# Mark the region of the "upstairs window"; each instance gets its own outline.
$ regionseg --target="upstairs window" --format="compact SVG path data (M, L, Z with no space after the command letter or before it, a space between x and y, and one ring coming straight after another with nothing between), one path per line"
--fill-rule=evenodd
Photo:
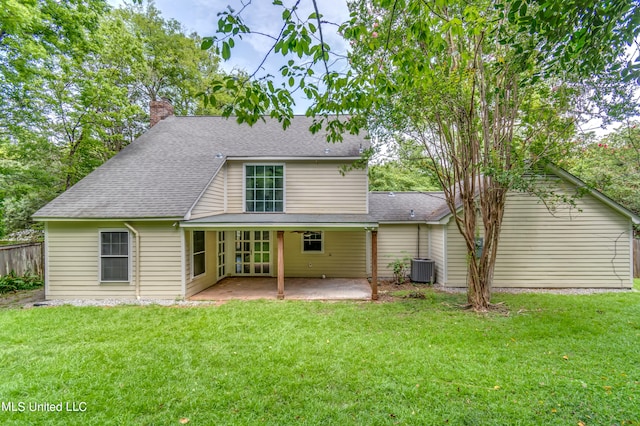
M245 165L245 212L284 212L284 166L280 165Z
M100 231L100 280L103 282L129 282L129 233L126 231Z

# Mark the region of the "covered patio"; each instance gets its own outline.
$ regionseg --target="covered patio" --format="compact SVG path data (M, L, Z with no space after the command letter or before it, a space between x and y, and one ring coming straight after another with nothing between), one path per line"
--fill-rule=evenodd
M372 290L368 280L363 278L329 278L325 279L315 278L286 278L286 287L285 298L295 300L371 300ZM227 277L212 286L192 296L189 300L199 301L212 300L241 300L274 299L283 298L278 296L278 282L276 277Z
M181 222L180 226L192 232L217 233L216 265L218 282L197 293L191 293L190 300L260 299L265 298L315 300L377 300L377 256L378 224L365 214L315 214L251 213L237 214L233 213L209 216ZM206 259L205 249L201 245L199 254ZM342 278L320 279L325 276Z

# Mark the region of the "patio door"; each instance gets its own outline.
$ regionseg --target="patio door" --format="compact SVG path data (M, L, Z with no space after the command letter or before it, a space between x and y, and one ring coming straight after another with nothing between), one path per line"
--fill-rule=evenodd
M239 275L270 275L271 269L271 236L269 231L235 231L235 273Z

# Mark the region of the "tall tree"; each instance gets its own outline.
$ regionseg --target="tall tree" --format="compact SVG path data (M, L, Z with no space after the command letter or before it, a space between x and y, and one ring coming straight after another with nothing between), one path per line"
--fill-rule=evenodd
M125 30L133 39L127 49L135 48L137 61L131 70L134 85L131 89L131 99L146 109L149 102L163 98L170 98L177 115L199 115L220 113L220 109L209 103L206 107L199 94L205 91L213 79L220 76L219 57L212 52L200 49L202 38L196 33L188 35L181 23L173 19L165 19L151 0L145 4L131 5L114 11L110 19L123 24ZM219 95L215 105L223 105L231 100Z
M438 191L442 189L429 160L425 157L421 148L415 141L404 138L397 138L384 146L384 154L380 152L374 155L370 162L369 169L369 189L373 191Z
M103 0L73 0L62 2L51 0L11 2L3 6L0 19L0 166L3 172L0 181L0 214L3 224L8 231L21 228L28 224L30 214L57 193L64 179L63 166L60 153L55 143L56 138L51 114L55 105L51 84L58 78L58 70L65 64L80 60L92 50L92 39L99 26L100 17L109 9Z
M613 132L599 139L592 137L581 138L573 143L567 151L567 158L560 164L592 187L602 192L635 213L640 215L640 129L635 121L624 125Z
M245 82L223 80L213 86L214 91L246 89L246 96L239 96L234 107L224 111L252 124L265 111L287 123L291 113L291 91L300 90L316 101L307 114L321 117L311 130L328 129L330 140L339 140L341 131L356 131L365 126L381 135L408 136L421 143L444 190L450 210L468 249L468 302L478 311L490 308L491 287L507 191L533 188L526 174L563 150L558 144L572 133L580 102L610 100L602 94L630 95L622 77L639 76L640 63L632 58L627 65L626 47L634 43L640 28L640 8L633 0L594 1L575 3L518 0L428 1L406 0L361 0L351 3L352 19L339 28L354 49L349 58L352 69L343 73L330 68L332 51L323 38L323 22L318 2L313 0L314 13L300 17L299 0L289 7L276 0L272 4L282 9L282 26L271 51L283 55L282 75L288 80L278 86L268 76ZM204 47L215 46L226 59L239 36L252 32L242 19L249 7L237 11L230 9L221 13L217 34ZM475 236L484 233L484 251L477 253ZM352 114L351 120L339 120L339 114ZM319 67L323 75L319 80L313 76ZM600 53L604 45L611 48L604 54Z
M21 13L17 18L1 15L0 71L0 166L4 172L0 180L0 215L7 231L29 225L32 213L60 192L68 188L131 142L149 126L148 101L161 97L171 97L178 114L216 113L216 108L205 108L197 93L205 90L210 79L218 73L218 60L214 53L200 50L201 41L197 34L187 35L177 21L163 19L152 3L144 7L132 6L112 12L103 0L77 0L61 2L50 0L13 5L11 9Z

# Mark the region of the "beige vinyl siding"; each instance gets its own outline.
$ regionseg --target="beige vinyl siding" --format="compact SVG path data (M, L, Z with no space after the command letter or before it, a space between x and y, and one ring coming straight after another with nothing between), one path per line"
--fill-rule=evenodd
M324 253L302 253L302 238L300 233L290 232L285 232L284 245L285 277L320 277L324 274L328 278L344 277L366 277L366 235L365 231L324 231ZM277 252L277 241L274 240L274 253ZM274 268L278 265L274 255Z
M180 228L172 226L174 222L161 224L149 223L137 223L133 222L130 224L140 232L140 289L141 297L146 298L172 299L182 297L182 282L181 277L182 269Z
M189 297L207 288L212 285L217 281L216 277L217 271L217 231L205 231L205 273L196 277L192 277L192 231L185 232L187 253L186 258L186 269L185 273L186 281L186 297Z
M50 222L47 226L48 258L49 269L47 299L82 298L135 298L135 287L129 283L99 285L99 229L124 229L123 223L103 223L99 224ZM130 252L134 253L135 238L130 238ZM131 256L130 274L135 270L135 259Z
M378 276L382 278L393 278L393 267L388 265L398 259L407 258L407 272L410 273L410 259L417 257L427 257L428 253L428 238L427 225L410 224L404 225L398 225L380 224L378 231ZM420 233L418 237L418 226L420 229ZM418 239L420 247L418 249Z
M191 214L191 218L194 219L224 213L224 197L225 167L222 167L217 174L192 210Z
M135 298L135 236L130 233L130 283L99 283L99 231L109 229L126 229L123 222L50 222L47 226L49 281L48 291L46 297L50 299L91 298L101 299L106 298ZM151 298L175 298L181 296L181 267L180 232L170 223L142 223L130 222L131 226L139 231L141 244L140 285L141 296Z
M227 174L227 213L241 213L244 211L243 206L243 192L244 188L243 179L244 174L243 167L244 162L232 161L228 161L226 170Z
M358 169L347 172L344 176L340 173L340 166L351 164L344 162L292 162L286 164L286 213L359 214L367 213L367 170Z
M343 177L340 173L340 166L351 164L347 162L333 161L294 161L280 162L276 161L272 164L285 164L285 207L286 213L362 214L367 212L367 175L366 170L355 170L347 172ZM227 187L227 213L240 213L244 211L243 200L243 162L231 160L228 164ZM245 164L271 164L266 162L248 162Z
M445 273L446 263L446 257L445 253L446 249L446 234L444 225L431 225L429 231L429 257L435 261L435 279L436 283L441 284L446 281Z
M451 287L466 287L467 267L467 251L465 242L456 225L452 218L445 227L447 260L446 258L447 276L445 285Z
M575 200L576 206L572 207L562 202L553 203L547 202L548 207L535 196L513 192L508 195L499 245L493 287L556 288L583 287L588 288L631 288L630 267L630 249L631 227L628 219L587 194ZM466 287L466 251L464 242L452 220L447 226L448 276L446 286ZM574 193L569 186L558 179L554 179L548 184L555 187L557 194L565 194L570 196Z
M494 287L580 287L609 288L632 287L630 272L630 245L631 230L629 220L589 195L576 200L577 208L569 208L565 205L557 205L553 215L535 196L514 193L509 195L502 229L494 280ZM563 193L571 193L562 184Z

